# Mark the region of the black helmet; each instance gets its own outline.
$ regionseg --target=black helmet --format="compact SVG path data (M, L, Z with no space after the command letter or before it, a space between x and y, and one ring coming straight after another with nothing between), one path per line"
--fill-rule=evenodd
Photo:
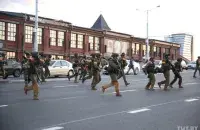
M178 58L177 61L181 62L182 60L182 58Z
M122 53L121 56L125 56L125 53Z
M114 57L118 57L120 55L117 53L112 53L112 55L110 56Z

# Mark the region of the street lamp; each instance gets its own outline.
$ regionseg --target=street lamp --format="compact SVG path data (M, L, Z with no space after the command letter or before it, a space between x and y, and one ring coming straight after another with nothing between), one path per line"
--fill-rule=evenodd
M35 21L34 34L33 33L34 37L34 45L33 52L38 52L38 46L37 37L38 23L38 0L35 0Z
M147 21L146 26L146 36L147 34L146 39L146 58L148 61L149 57L149 47L148 49L149 45L149 17L148 19L149 15L148 17L150 11L154 10L155 9L160 7L160 5L159 5L154 8L148 9L143 11L146 12L147 17L146 21L147 19L146 23ZM139 11L141 10L137 9L135 10Z

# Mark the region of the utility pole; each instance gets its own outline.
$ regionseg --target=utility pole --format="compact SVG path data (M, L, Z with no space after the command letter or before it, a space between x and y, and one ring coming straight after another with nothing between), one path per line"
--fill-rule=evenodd
M37 36L38 32L37 34L38 28L38 0L35 0L35 25L33 34L34 36L34 43L33 52L38 52L38 45Z

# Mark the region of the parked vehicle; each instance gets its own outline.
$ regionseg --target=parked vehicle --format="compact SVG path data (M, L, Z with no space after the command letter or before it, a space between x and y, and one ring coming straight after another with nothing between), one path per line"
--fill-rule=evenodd
M162 73L161 64L162 66L162 60L156 60L154 61L155 67L156 74L157 73ZM147 63L145 63L142 67L143 72L146 73L146 70L145 70Z
M54 77L63 76L70 76L74 74L74 71L72 67L72 63L65 60L51 60L50 63L49 67L50 75L51 76L56 76Z
M16 60L9 59L5 61L7 62L6 63L4 67L6 72L7 76L13 75L15 77L20 77L21 73L21 68L22 70L21 63L14 61ZM2 75L1 73L0 75Z
M196 67L196 62L194 61L189 63L188 62L187 67L189 69L195 69Z
M132 70L129 71L129 74L133 74L137 75L140 71L141 70L140 65L138 62L133 61L134 69L134 71ZM127 60L127 65L124 70L125 75L126 74L129 68L128 65L129 67L130 61L131 60ZM108 67L108 65L105 65L103 68L103 74L109 75L108 74L107 70L105 70L105 67Z

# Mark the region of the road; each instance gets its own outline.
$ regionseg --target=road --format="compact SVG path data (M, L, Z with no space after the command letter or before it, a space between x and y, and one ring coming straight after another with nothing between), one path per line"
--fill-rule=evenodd
M91 80L86 81L84 84L80 83L76 84L71 81L50 81L40 85L40 100L36 101L32 100L32 92L29 92L27 96L23 92L23 82L13 83L0 83L0 130L178 130L179 128L183 128L195 126L200 126L200 79L199 77L195 79L192 78L192 71L183 72L183 89L179 89L177 83L173 86L175 87L166 92L161 89L160 90L156 84L156 91L148 91L144 89L145 86L148 81L144 74L140 74L136 76L132 75L128 75L127 78L131 85L127 87L124 84L122 79L120 79L120 90L123 97L115 97L114 88L109 88L104 94L100 91L102 85L109 82L109 76L102 76L102 82L97 86L98 90L94 91L90 90L90 86ZM157 82L163 79L163 74L156 74ZM171 74L171 79L174 77Z

